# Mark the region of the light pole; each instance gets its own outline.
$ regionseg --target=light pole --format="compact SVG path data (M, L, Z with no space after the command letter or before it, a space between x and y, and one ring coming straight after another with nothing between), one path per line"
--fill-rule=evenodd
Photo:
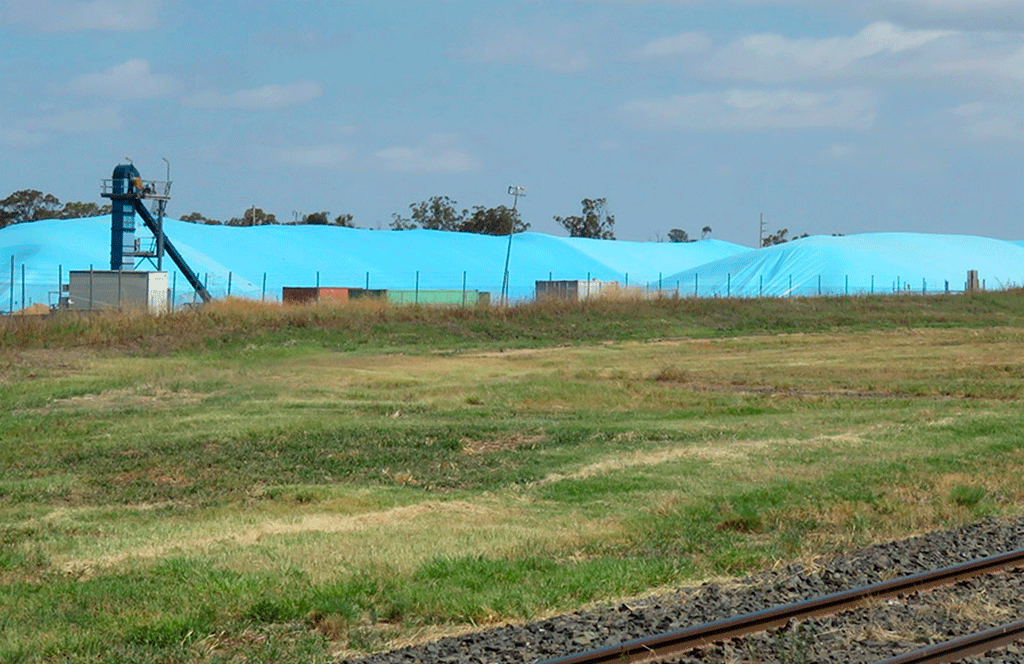
M171 183L170 174L170 160L164 156L162 158L166 165L166 179L164 187L164 198L158 199L158 231L156 239L157 249L156 247L157 259L157 271L162 271L162 259L164 251L164 242L163 223L166 203L166 199L169 195Z
M508 302L509 272L509 267L512 239L514 233L516 217L516 210L518 198L526 195L526 188L521 186L511 185L508 188L508 194L514 197L513 211L508 238L508 242L503 281L501 299L502 306L506 306Z

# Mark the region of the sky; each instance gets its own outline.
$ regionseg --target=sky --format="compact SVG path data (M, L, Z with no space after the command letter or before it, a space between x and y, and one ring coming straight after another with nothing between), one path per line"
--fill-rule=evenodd
M831 235L887 231L969 234L1023 240L1019 214L1024 168L1024 0L228 0L206 3L177 0L0 0L0 195L33 188L67 201L107 202L99 196L101 181L129 157L145 178L174 181L168 216L197 212L220 220L240 216L253 205L287 222L311 212L350 213L359 228L387 228L394 212L408 216L410 204L445 195L463 208L515 205L532 231L566 236L553 217L579 214L583 198L606 198L617 239L663 241L672 228L755 247L762 230ZM519 200L507 194L510 184L527 189Z

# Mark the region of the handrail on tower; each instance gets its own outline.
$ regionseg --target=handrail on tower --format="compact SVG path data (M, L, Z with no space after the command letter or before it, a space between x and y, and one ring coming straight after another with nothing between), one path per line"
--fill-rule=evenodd
M158 261L165 250L189 283L204 302L209 302L212 298L201 281L164 233L162 221L166 203L170 198L171 181L143 180L135 167L130 164L122 164L115 167L112 178L102 180L101 196L112 201L112 225L111 270L123 270L126 256L133 257L136 253L134 238L134 214L138 213L156 239ZM155 219L143 202L146 197L157 201L159 219Z

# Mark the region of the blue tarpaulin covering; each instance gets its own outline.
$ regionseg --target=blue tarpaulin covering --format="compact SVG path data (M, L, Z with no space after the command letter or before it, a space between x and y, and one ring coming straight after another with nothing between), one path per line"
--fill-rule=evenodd
M976 270L988 289L1024 284L1024 246L1018 243L979 237L896 233L878 233L839 237L816 236L758 250L712 239L688 243L646 243L559 237L527 232L512 237L509 290L512 300L533 298L535 281L599 279L642 289L708 297L742 297L862 293L963 291L968 269ZM425 230L389 231L306 225L239 227L201 225L166 219L165 232L214 297L233 296L278 301L283 286L368 287L374 289L466 289L490 292L494 302L500 293L509 238ZM66 220L49 220L13 225L0 231L0 310L21 308L23 284L26 303L55 303L59 279L71 270L108 269L110 257L110 217ZM191 289L166 256L163 268L171 273L177 303L193 300ZM141 249L151 248L152 238L140 230ZM155 269L148 260L138 269ZM11 258L15 267L12 287Z

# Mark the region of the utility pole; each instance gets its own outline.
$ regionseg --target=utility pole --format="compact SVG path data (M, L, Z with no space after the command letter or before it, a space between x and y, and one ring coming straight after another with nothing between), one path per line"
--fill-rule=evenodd
M514 197L512 220L510 226L502 289L501 298L501 302L502 306L507 306L508 302L509 276L509 267L512 239L515 227L515 215L518 198L526 195L526 187L511 185L508 188L508 194Z

